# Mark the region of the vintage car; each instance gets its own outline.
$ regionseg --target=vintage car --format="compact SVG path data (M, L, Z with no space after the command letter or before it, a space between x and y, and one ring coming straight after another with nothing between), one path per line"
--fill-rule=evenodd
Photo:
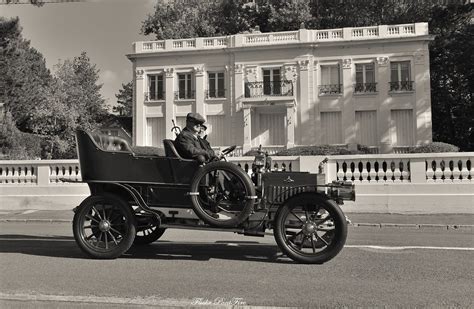
M94 258L110 259L119 257L133 245L149 244L159 239L167 228L183 228L228 231L250 236L263 236L272 230L277 244L283 253L295 261L305 263L324 263L337 255L345 244L347 233L346 218L338 205L344 200L355 200L354 187L350 184L338 182L327 184L317 184L317 174L302 172L271 171L271 157L260 150L255 157L250 175L237 165L226 161L225 156L234 150L235 146L225 149L218 160L203 165L197 161L182 158L176 150L173 140L163 140L165 155L140 147L132 147L124 140L118 137L94 134L79 130L76 135L82 181L88 184L91 194L74 210L73 231L76 242L83 252Z

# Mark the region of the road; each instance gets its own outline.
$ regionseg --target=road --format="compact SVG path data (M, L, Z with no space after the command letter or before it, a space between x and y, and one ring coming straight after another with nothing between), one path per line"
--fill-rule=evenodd
M246 237L230 233L186 230L168 230L159 242L143 247L134 247L124 256L115 260L95 260L86 258L76 246L68 223L0 223L0 306L16 308L114 308L206 305L210 306L245 305L313 307L376 307L389 306L406 307L425 306L466 308L474 306L472 288L474 280L474 234L472 229L449 230L438 228L394 228L350 227L347 246L336 258L323 265L304 265L296 264L282 256L278 251L272 236L262 238Z

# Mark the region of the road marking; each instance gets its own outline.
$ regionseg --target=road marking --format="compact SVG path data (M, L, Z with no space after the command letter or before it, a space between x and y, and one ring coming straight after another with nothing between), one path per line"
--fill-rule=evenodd
M412 250L416 249L429 250L442 250L465 251L474 251L474 247L447 247L439 246L441 247L433 246L395 246L373 245L346 245L343 247L348 248L370 249L391 251L400 250ZM52 237L43 236L39 237L32 238L24 237L20 238L6 237L0 237L0 241L42 241L65 242L75 242L74 238L64 238L60 239ZM267 243L244 243L242 244L231 242L227 243L217 243L218 245L223 244L230 247L239 247L240 245L249 246L273 246L273 244ZM183 245L211 245L214 243L202 242L174 242ZM175 254L171 254L172 256L176 256Z
M133 305L160 307L196 307L204 305L207 308L211 307L224 308L234 308L237 306L240 308L266 308L263 306L250 306L241 298L229 298L227 299L219 297L212 299L197 298L191 299L181 299L163 298L154 296L148 297L137 297L133 298L121 297L108 297L88 296L56 295L35 294L17 293L0 293L0 300L32 302L39 301L81 303L104 304ZM272 308L292 308L290 307L284 307L272 306Z
M474 251L474 248L468 247L447 247L425 246L391 246L371 245L346 245L343 247L352 248L363 248L381 250L407 250L416 249L437 250L447 250L468 251Z
M27 210L25 211L24 211L20 214L29 214L39 211L37 210Z

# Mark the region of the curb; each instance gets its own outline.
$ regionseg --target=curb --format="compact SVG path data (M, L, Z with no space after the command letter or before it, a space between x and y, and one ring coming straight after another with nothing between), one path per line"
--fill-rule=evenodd
M0 223L72 223L72 220L66 219L0 219Z
M413 224L391 223L351 223L350 226L357 227L364 227L387 228L406 228L417 229L430 228L445 229L450 230L469 229L474 230L474 225L451 224Z
M360 227L383 228L395 228L418 229L431 228L449 230L474 230L474 225L450 224L414 224L392 223L350 223L349 226L354 227ZM50 224L57 223L72 223L72 219L0 219L0 223L46 223Z

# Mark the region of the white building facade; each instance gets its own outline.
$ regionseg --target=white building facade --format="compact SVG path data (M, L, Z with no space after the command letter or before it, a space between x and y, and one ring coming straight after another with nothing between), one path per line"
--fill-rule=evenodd
M302 29L288 32L238 34L224 37L200 38L139 42L134 43L134 53L129 55L135 73L134 80L133 137L136 145L162 147L162 140L166 138L174 139L172 120L184 128L186 113L197 112L206 117L210 144L214 146L238 145L242 153L261 145L271 151L302 145L320 145L325 144L354 146L358 144L369 146L375 154L401 151L406 147L432 141L429 60L428 44L432 39L428 32L428 23L411 24L323 30Z

